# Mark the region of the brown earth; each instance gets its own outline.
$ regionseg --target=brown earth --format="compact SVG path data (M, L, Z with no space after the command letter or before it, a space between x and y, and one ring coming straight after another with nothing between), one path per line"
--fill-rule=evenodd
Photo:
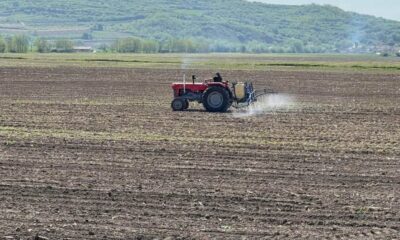
M0 239L28 239L38 234L49 239L320 239L398 239L400 235L400 106L400 78L398 74L261 71L228 71L223 73L228 80L253 79L258 87L268 86L278 91L290 94L296 99L296 107L239 119L231 112L224 114L205 113L200 105L192 106L189 112L171 112L170 105L172 94L170 83L182 77L182 70L102 68L0 68ZM193 70L201 79L212 75L213 71Z

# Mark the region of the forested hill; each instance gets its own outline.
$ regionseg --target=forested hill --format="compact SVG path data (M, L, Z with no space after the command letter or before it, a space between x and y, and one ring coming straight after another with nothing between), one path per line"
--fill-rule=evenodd
M173 38L186 39L191 39L195 41L204 41L219 47L245 46L250 47L273 47L290 48L296 51L304 51L304 49L326 49L330 51L348 49L356 43L365 48L372 48L378 46L397 46L400 41L400 22L348 12L332 6L311 5L297 6L274 5L237 0L96 0L50 0L1 0L0 5L0 35L7 35L21 33L49 38L60 37L70 37L76 39L90 40L94 42L111 41L112 39L133 36L161 41Z

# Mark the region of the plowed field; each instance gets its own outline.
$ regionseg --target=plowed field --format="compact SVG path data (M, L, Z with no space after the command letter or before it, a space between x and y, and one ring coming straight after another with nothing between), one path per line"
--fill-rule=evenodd
M232 112L217 114L205 113L201 105L192 105L188 112L172 112L170 108L172 93L169 84L182 78L182 70L78 67L0 67L0 238L10 239L31 238L38 234L49 239L321 239L400 239L400 76L394 73L257 70L225 71L220 73L228 80L252 79L257 87L269 87L294 97L295 107L239 118ZM192 70L200 79L212 76L214 71L204 70Z

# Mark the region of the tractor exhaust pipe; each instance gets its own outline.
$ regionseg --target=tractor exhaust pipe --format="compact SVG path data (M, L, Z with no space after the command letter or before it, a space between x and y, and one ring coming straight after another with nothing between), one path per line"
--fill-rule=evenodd
M184 74L183 77L183 84L184 82L183 86L184 88L183 89L184 95L186 92L186 74Z

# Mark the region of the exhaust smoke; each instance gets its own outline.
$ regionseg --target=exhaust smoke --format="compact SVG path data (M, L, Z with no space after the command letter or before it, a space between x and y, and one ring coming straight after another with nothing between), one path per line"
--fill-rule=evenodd
M191 65L195 62L195 59L191 58L188 56L183 56L181 59L181 70L185 70L189 69Z

